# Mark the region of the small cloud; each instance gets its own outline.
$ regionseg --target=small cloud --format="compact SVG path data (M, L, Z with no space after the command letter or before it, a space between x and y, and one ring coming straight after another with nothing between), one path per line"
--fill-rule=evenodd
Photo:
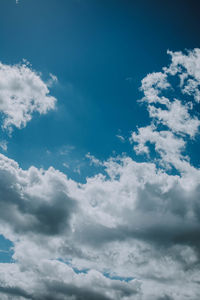
M96 157L92 155L88 152L86 155L86 159L87 157L90 161L90 165L102 166L103 164L99 159L95 158Z
M64 162L63 165L65 168L69 168L69 165L68 164Z
M116 136L120 141L124 143L125 141L125 139L122 135L118 134Z
M59 154L62 155L67 155L75 149L75 147L71 145L64 145L66 146L62 146L59 151Z
M52 87L53 85L54 84L58 82L58 78L54 75L51 73L49 75L50 77L48 81L47 80L47 85L48 87Z
M0 83L2 91L1 96L1 102L0 111L3 115L3 123L1 127L5 130L11 135L14 126L19 129L26 127L26 125L32 118L35 112L39 113L40 115L45 114L50 110L55 109L57 99L49 94L48 84L43 81L40 73L34 71L29 63L25 60L23 60L22 63L14 65L7 65L0 62ZM55 80L52 74L50 81Z
M0 147L1 147L3 151L7 151L7 146L8 142L4 140L2 141L0 141Z
M49 155L51 154L51 151L50 150L46 150L46 154Z
M0 253L9 253L9 251L7 250L1 250L0 248Z
M80 176L81 173L80 166L77 166L77 167L73 169L74 174L75 173L78 173Z

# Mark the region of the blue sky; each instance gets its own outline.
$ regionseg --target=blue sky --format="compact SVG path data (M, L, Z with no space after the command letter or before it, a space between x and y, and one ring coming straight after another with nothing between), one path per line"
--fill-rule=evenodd
M14 132L8 148L9 156L20 162L21 166L26 168L32 164L47 167L52 164L61 169L60 157L54 157L46 158L46 150L55 152L66 145L75 147L75 152L70 159L82 161L87 151L101 159L108 158L113 151L130 153L131 149L129 143L123 144L116 138L117 133L129 138L131 132L139 124L145 124L147 116L145 109L137 104L136 100L142 97L138 90L142 78L148 73L159 70L168 63L167 49L174 50L197 47L199 42L197 37L198 23L198 15L195 11L195 2L187 3L183 1L175 1L172 6L169 2L162 4L157 1L100 1L47 1L43 0L36 4L34 0L20 1L17 6L13 1L2 0L1 5L1 24L0 28L1 46L0 54L2 62L9 64L19 63L24 57L32 64L34 69L42 73L44 80L51 73L56 75L60 81L52 89L52 93L58 100L57 111L40 118L33 119L24 130Z
M172 300L199 299L199 287L195 279L199 271L199 248L200 217L199 190L200 175L199 155L200 139L199 135L200 69L199 6L198 1L143 1L45 0L0 0L0 114L1 127L0 150L0 267L0 296L3 300L12 295L13 299L49 299L50 294L54 299L99 299Z

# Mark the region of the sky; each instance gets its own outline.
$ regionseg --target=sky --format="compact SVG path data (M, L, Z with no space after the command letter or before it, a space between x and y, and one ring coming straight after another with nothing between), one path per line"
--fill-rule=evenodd
M199 160L200 138L199 134L200 126L200 68L199 1L113 0L108 1L100 0L0 0L0 189L0 299L5 300L13 299L94 300L196 300L200 299L199 285L200 263L200 164Z

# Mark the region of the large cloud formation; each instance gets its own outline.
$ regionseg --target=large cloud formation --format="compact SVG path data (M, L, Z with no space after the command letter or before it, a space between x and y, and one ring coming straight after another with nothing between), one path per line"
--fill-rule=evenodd
M200 170L191 164L187 151L187 145L198 133L200 123L195 109L199 103L200 67L200 49L195 49L185 54L181 52L169 52L173 61L160 72L147 75L142 81L141 91L145 94L141 101L147 105L151 124L132 133L130 140L136 153L149 156L149 162L137 162L126 156L112 158L103 162L96 161L104 167L105 173L99 173L88 179L84 185L70 179L60 172L51 167L46 171L31 167L27 170L22 170L16 162L2 155L0 157L0 232L13 242L13 257L14 263L0 264L0 289L1 299L54 299L87 300L91 299L178 300L198 300L200 296L200 282L199 278L200 266ZM175 93L175 77L178 81L179 93Z

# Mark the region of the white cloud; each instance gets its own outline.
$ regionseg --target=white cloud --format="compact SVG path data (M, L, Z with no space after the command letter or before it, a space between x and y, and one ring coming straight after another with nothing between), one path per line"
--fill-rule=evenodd
M90 161L91 166L92 164L98 166L104 165L103 164L100 160L96 158L92 155L89 153L87 153L86 155L86 159L87 157Z
M124 143L125 141L125 139L122 135L118 134L116 136L120 141Z
M187 134L191 137L194 137L198 131L198 127L200 126L200 121L196 118L198 117L191 117L187 105L183 105L179 100L176 99L168 105L168 109L165 109L157 108L154 106L149 106L149 113L151 118L155 118L156 119L161 123L167 126L171 130L176 133L181 134Z
M169 103L168 99L162 96L160 96L160 94L162 91L167 89L170 88L170 85L168 81L167 80L167 76L165 73L159 72L155 72L150 74L149 74L142 80L141 91L145 92L144 93L144 97L142 100L142 101L146 101L149 103L154 103L158 102L162 104L167 104Z
M193 50L187 51L187 53L185 54L181 52L176 52L168 51L168 54L172 55L171 56L172 62L168 68L163 68L164 72L173 76L177 74L179 74L178 75L180 79L180 86L183 94L193 95L196 102L200 102L200 93L199 89L200 81L200 49L196 48Z
M172 62L168 68L162 68L164 69L166 73L170 73L172 75L180 74L184 74L185 78L189 77L187 76L192 76L195 80L200 81L200 49L196 48L195 49L187 51L186 55L182 52L180 51L175 52L169 51L168 52L169 55L170 53Z
M150 152L149 147L147 144L148 143L154 144L155 148L155 151L159 154L161 158L160 162L163 164L172 164L172 165L177 167L180 162L184 159L183 155L181 154L182 152L185 148L185 141L181 138L176 136L171 132L166 130L158 131L157 131L155 126L151 125L146 127L140 128L138 129L138 133L133 132L132 134L131 141L133 141L137 143L137 145L133 147L137 154L141 154L145 153L149 155Z
M144 93L144 98L141 100L146 102L149 115L152 120L150 125L143 128L139 128L137 132L132 133L131 141L138 143L134 147L136 153L145 153L149 155L150 151L149 143L155 145L155 151L160 155L161 159L160 161L162 165L169 166L169 164L181 172L191 168L188 162L188 156L182 155L186 147L186 141L183 135L186 135L193 139L194 139L198 131L200 125L200 121L194 108L195 102L199 102L198 97L199 93L200 75L200 49L195 49L192 51L188 51L187 56L181 52L172 52L168 51L172 58L172 61L169 67L164 67L162 72L155 72L146 76L142 81L141 89ZM176 91L179 90L183 95L186 94L193 96L188 100L176 100ZM181 83L177 86L171 86L171 78L177 75Z
M162 91L172 90L172 86L168 82L168 76L175 74L176 65L167 69L159 73L149 74L142 84L150 116L152 121L147 127L139 128L136 133L132 133L131 140L136 143L135 148L137 153L147 153L151 159L151 144L158 155L160 166L153 158L147 162L137 162L127 156L112 158L103 162L88 154L91 163L104 168L104 172L88 178L83 184L68 179L65 175L51 167L47 171L33 167L23 171L16 162L0 154L0 232L14 243L13 247L15 264L0 264L0 292L3 299L61 299L78 299L125 300L131 299L142 300L182 300L191 299L198 300L200 296L198 278L199 274L200 194L200 170L191 164L185 152L189 137L194 140L199 128L197 117L186 102L162 95ZM108 278L103 274L110 274L110 277L119 276L131 279L127 282ZM177 175L170 174L168 169L170 166L178 170ZM190 74L196 74L190 70Z
M0 154L0 174L1 180L0 184L1 204L1 224L7 224L9 229L11 223L12 225L12 229L11 231L17 234L41 234L53 236L64 230L69 226L69 221L77 203L68 196L65 175L51 168L47 171L39 170L32 166L27 172L20 169L16 162L8 159L4 156Z
M49 95L49 90L47 85L41 78L39 74L32 70L30 66L26 63L11 66L0 63L0 111L3 115L3 122L2 127L12 132L13 126L20 128L25 127L27 123L31 120L34 112L38 112L40 114L46 114L50 110L55 108L56 99ZM51 82L55 77L51 77Z
M8 142L4 140L3 140L1 141L0 142L0 147L1 147L3 151L7 151L7 146Z
M190 295L198 295L197 284L193 278L197 275L198 270L195 266L198 261L198 238L200 227L199 193L200 171L192 179L194 185L186 184L190 175L186 173L183 177L168 175L163 171L159 171L154 164L146 163L136 163L131 158L113 159L104 163L109 178L100 174L88 179L86 184L79 184L66 178L63 174L51 168L47 171L39 170L32 167L26 171L21 170L17 163L1 155L0 173L1 183L1 219L0 228L2 233L14 242L14 258L17 262L11 266L3 267L0 277L4 294L18 292L36 299L48 295L49 289L57 291L52 299L62 299L62 290L67 296L67 291L73 290L74 299L79 299L77 293L85 293L94 297L95 293L102 299L149 299L151 293L155 298L168 293L172 295L180 294L173 299L186 299L183 293L178 292L182 281L185 286L184 292L191 286ZM136 278L128 284L109 280L100 274L105 271L122 276ZM77 268L95 270L87 275L75 274L71 266L67 266L58 262L58 257ZM189 268L188 276L194 276L185 282L185 268ZM95 274L99 276L98 283L92 279ZM9 268L17 270L11 272L12 276L8 278ZM152 288L159 283L159 287L156 291ZM147 291L143 287L148 286Z
M68 164L64 162L62 165L66 168L69 168L69 165Z
M4 293L2 300L7 299L11 295L21 296L22 298L35 299L88 299L107 300L114 299L119 300L124 299L128 299L132 296L139 300L138 294L140 289L140 284L135 280L130 283L125 283L118 281L113 281L107 278L97 271L90 271L86 274L76 274L72 269L72 268L61 262L53 260L49 261L44 259L37 265L37 269L34 271L30 268L25 268L22 273L17 264L6 264L2 265L1 270L4 277L0 291ZM5 285L9 282L9 286Z

